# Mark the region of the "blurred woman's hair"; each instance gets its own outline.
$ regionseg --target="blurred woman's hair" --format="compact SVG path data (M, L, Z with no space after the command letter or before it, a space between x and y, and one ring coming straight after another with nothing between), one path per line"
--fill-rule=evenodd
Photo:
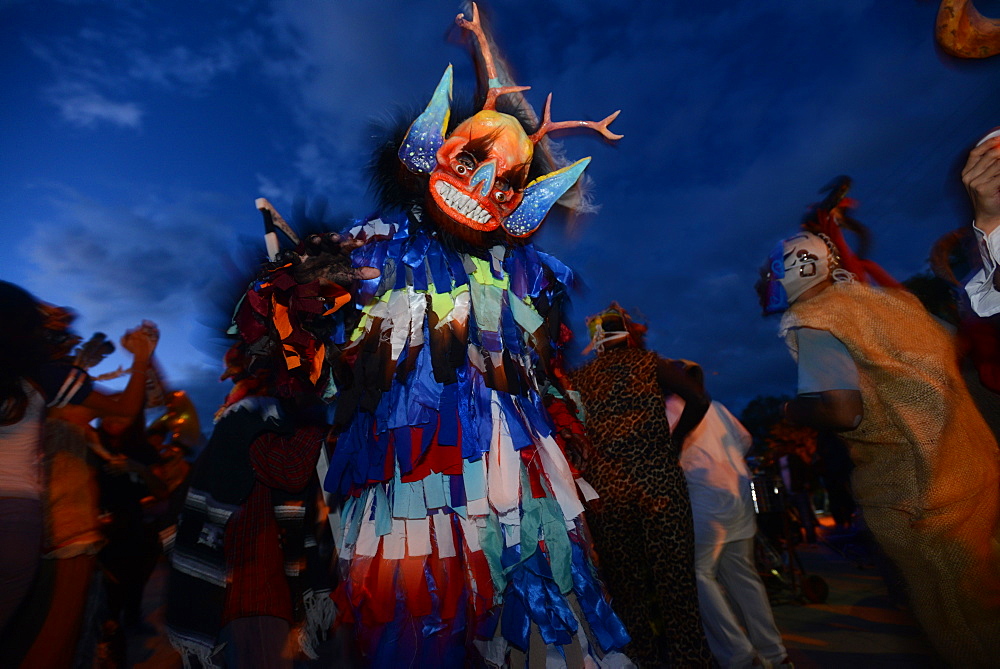
M24 387L24 380L32 378L48 357L41 333L43 318L36 298L19 286L5 281L0 281L0 425L10 425L22 420L28 404L28 396Z

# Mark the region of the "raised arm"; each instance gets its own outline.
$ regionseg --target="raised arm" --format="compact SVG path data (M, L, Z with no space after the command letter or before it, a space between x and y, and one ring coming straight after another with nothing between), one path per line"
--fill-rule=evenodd
M128 383L124 391L110 396L98 390L93 390L81 404L86 407L93 410L102 416L116 416L127 417L136 415L144 406L146 377L150 364L150 359L155 349L158 338L158 330L149 323L127 332L121 340L122 345L134 355L133 362Z
M1000 226L1000 129L989 134L970 153L962 173L962 180L967 190L974 209L976 227L988 236Z
M962 173L962 179L974 208L974 229L982 261L982 267L967 283L965 287L974 310L981 316L990 316L1000 312L1000 272L996 271L1000 250L1000 183L1000 128L987 135L971 152Z

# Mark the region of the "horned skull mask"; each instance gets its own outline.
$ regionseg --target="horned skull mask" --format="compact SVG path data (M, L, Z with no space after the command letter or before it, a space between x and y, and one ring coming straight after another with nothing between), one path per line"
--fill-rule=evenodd
M446 136L451 107L452 69L449 65L424 112L413 122L399 150L399 158L411 172L429 175L429 203L432 215L447 218L450 222L480 233L492 232L501 226L511 237L528 237L536 231L551 207L578 179L591 159L586 158L525 184L536 144L550 131L565 128L592 128L610 140L621 138L606 127L617 117L618 111L599 122L572 121L552 123L550 119L551 94L546 102L542 125L533 135L527 135L518 118L495 110L497 96L522 91L529 87L499 85L488 44L479 21L477 8L473 3L473 21L468 21L460 14L456 22L477 36L491 83L483 109L457 126L451 134Z

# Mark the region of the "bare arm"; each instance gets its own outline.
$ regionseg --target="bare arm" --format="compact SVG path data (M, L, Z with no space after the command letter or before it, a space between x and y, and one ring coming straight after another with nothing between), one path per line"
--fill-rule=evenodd
M666 394L676 394L683 399L685 403L684 408L673 431L674 442L680 447L688 435L703 419L711 403L711 398L704 388L693 380L684 372L666 360L659 359L657 369L657 379L661 389Z
M145 383L151 357L156 345L155 337L146 329L140 327L126 333L122 340L122 345L133 353L134 359L128 384L122 393L109 395L97 390L92 391L82 403L86 407L93 410L102 416L116 416L127 417L136 415L142 408L145 396Z
M857 390L828 390L823 392L800 395L785 404L784 411L786 419L794 424L836 431L854 430L860 423L864 414L861 392Z

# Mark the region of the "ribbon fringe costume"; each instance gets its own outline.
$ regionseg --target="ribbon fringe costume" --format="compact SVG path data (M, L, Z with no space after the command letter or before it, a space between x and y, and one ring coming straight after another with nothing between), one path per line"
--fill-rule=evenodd
M573 274L562 263L526 242L553 205L578 179L589 158L527 181L535 144L551 129L588 126L615 140L607 127L615 114L600 122L549 122L548 104L540 127L529 137L519 119L495 110L496 98L525 88L499 85L488 49L482 48L490 83L483 109L450 131L451 67L447 69L425 111L411 125L404 139L392 146L390 178L418 184L405 202L384 203L388 212L354 227L347 235L364 244L352 252L353 267L378 269L380 277L362 280L354 290L361 321L342 340L335 425L339 431L324 487L343 500L338 550L343 580L334 595L342 622L353 623L366 661L374 666L461 666L466 663L504 666L528 660L529 665L633 666L620 651L630 639L608 604L593 565L574 473L556 441L542 398L548 386L548 356L559 340L561 306ZM486 45L475 6L472 21L456 20ZM410 174L399 178L400 162ZM407 188L395 181L389 190Z
M585 656L594 641L603 653L623 646L628 638L605 600L591 562L580 515L583 511L570 466L553 438L551 422L542 403L537 352L545 323L532 301L568 282L571 275L563 264L527 245L511 249L493 248L487 258L451 252L426 233L411 234L405 217L391 222L373 220L351 233L369 243L355 253L357 265L382 267L382 278L365 282L360 297L367 306L344 354L357 350L354 377L388 381L354 394L358 409L339 438L327 478L327 488L348 495L342 514L344 531L339 553L345 580L336 595L338 607L356 622L377 666L391 666L400 657L460 663L467 635L493 640L477 644L486 661L502 666L508 643L526 652L532 623L547 646L577 645ZM585 619L591 636L576 633ZM342 395L338 412L351 400Z

